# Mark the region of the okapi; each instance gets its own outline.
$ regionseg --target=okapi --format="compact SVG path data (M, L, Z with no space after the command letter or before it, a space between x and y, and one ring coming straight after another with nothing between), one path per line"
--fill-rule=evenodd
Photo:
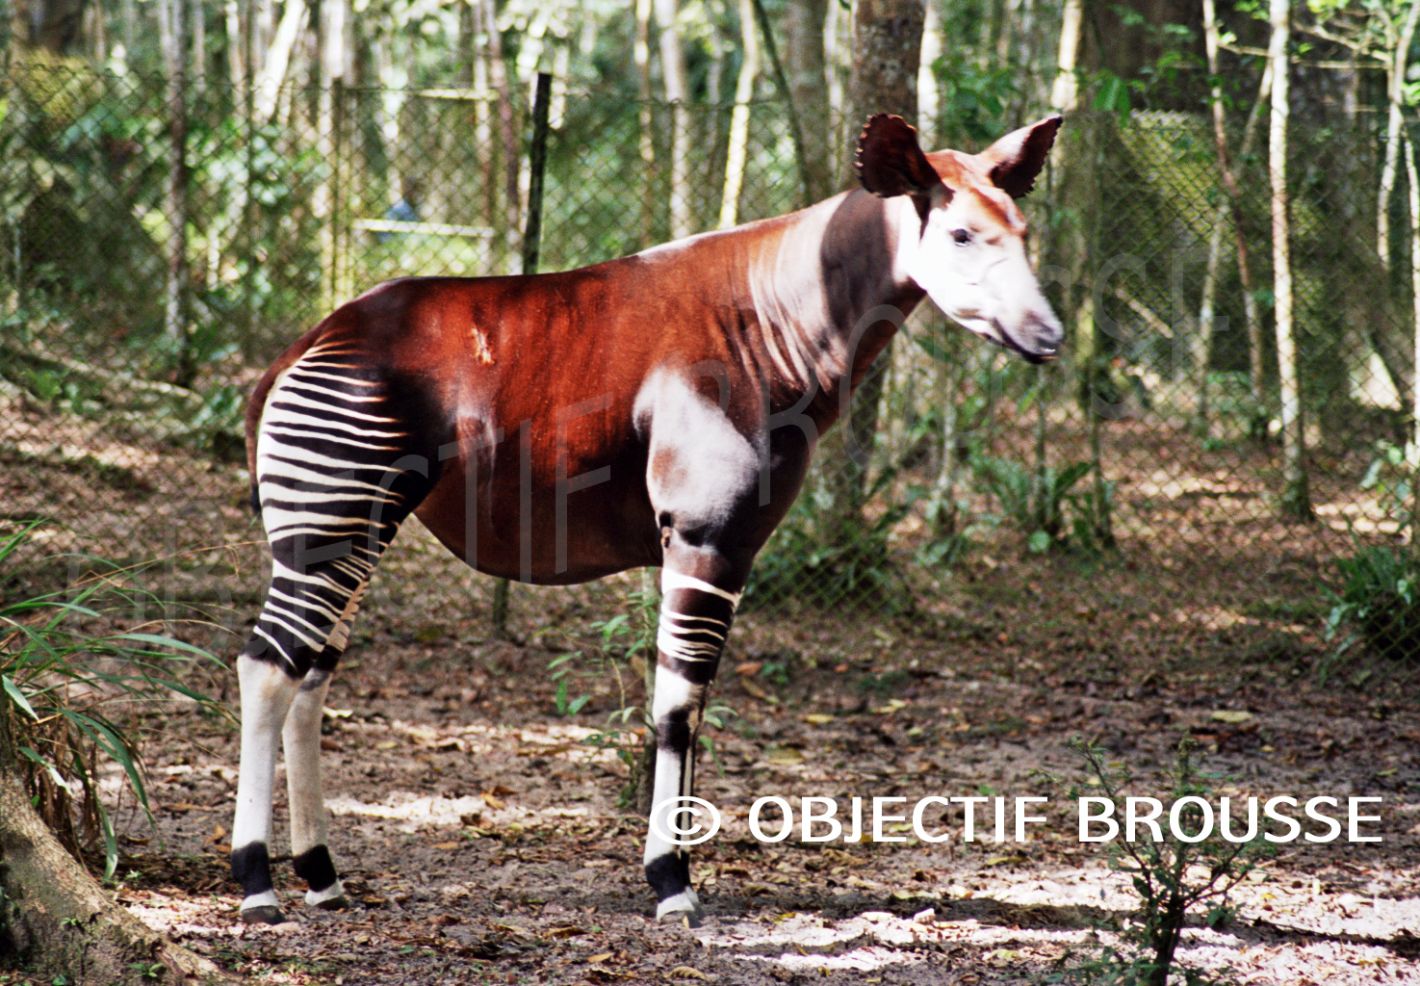
M241 914L248 923L282 921L268 856L278 735L285 741L294 870L307 884L306 904L331 910L346 903L330 854L318 761L322 706L358 604L381 555L411 512L451 550L482 573L540 584L569 584L637 567L660 566L662 597L652 711L656 741L653 804L661 806L690 795L700 713L753 560L797 496L819 436L838 418L870 365L924 294L960 325L1037 363L1054 357L1063 334L1027 260L1025 219L1014 201L1032 189L1062 121L1058 115L1009 134L979 154L921 151L914 129L896 116L876 115L859 135L856 164L860 186L801 211L679 241L565 273L477 278L427 277L390 281L344 305L294 343L264 374L247 409L248 464L274 560L268 597L238 664L243 723L231 870L244 891ZM653 823L645 845L645 874L658 899L656 916L694 923L701 914L685 851Z

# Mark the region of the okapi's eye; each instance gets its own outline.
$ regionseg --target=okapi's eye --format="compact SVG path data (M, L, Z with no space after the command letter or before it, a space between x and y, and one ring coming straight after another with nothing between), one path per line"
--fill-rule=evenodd
M972 238L971 232L964 228L959 228L952 231L951 235L955 243L959 245L964 245L970 242Z

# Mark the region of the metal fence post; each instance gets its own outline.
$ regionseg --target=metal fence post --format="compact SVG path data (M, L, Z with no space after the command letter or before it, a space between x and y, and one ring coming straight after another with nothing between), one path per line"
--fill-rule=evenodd
M533 131L530 149L530 173L528 211L522 245L522 274L527 275L537 273L542 223L542 204L548 132L551 77L549 73L539 72L536 78L533 113ZM497 639L506 639L511 584L508 579L501 579L495 584L492 608L493 635Z

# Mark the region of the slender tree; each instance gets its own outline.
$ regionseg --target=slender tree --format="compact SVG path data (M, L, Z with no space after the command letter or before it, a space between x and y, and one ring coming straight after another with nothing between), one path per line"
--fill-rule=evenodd
M874 113L891 112L913 121L917 112L916 87L925 14L920 0L860 0L854 7L853 65L848 102L855 129ZM839 426L824 439L830 450L818 458L829 465L821 478L826 533L833 543L852 543L861 535L867 472L890 360L888 348L873 363ZM851 158L845 172L853 174Z
M638 97L638 144L642 173L648 178L656 173L656 161L651 64L650 29L653 17L652 0L635 0L635 34L633 48ZM646 180L641 183L641 205L640 246L645 247L653 243L656 206L655 182Z
M833 193L833 121L827 77L827 63L824 40L829 0L794 0L785 8L785 59L790 98L802 127L803 173L807 183L805 194L809 202L818 201Z
M314 196L313 209L320 222L319 234L323 296L322 309L331 310L340 300L340 279L338 270L337 233L334 211L341 148L337 131L336 83L344 78L347 60L345 45L348 0L320 0L318 19L317 50L319 89L317 96L317 143L326 162L326 170Z
M687 104L688 94L687 68L678 25L679 0L654 0L653 6L659 33L659 51L665 97L671 117L671 177L670 210L672 238L684 237L692 232L693 217Z
M758 32L752 0L739 0L739 15L741 31L742 59L737 80L728 141L725 172L719 216L719 227L726 228L736 225L748 153L749 121L755 82L759 69L759 53Z
M1411 255L1411 283L1414 353L1416 367L1414 391L1410 396L1412 416L1412 434L1407 446L1407 461L1410 469L1413 494L1412 511L1420 507L1420 173L1417 169L1414 147L1408 136L1404 134L1405 146L1404 150L1408 189L1408 208ZM1420 540L1417 536L1416 524L1413 519L1408 530L1412 551L1420 551Z
M1216 296L1224 226L1230 217L1243 304L1249 363L1250 390L1254 407L1260 416L1266 404L1266 380L1264 362L1263 327L1258 307L1244 222L1242 189L1234 167L1227 137L1226 116L1219 61L1219 30L1214 0L1202 0L1206 57L1210 79L1210 103L1216 158L1226 201L1218 203L1211 225L1194 360L1198 390L1197 423L1205 435L1209 426L1207 371L1208 356L1216 325ZM1270 63L1264 70L1257 97L1248 115L1238 155L1240 160L1250 155L1262 115L1261 110L1270 97L1272 67ZM1250 427L1255 432L1261 428L1261 418Z
M187 136L188 124L186 71L188 34L185 15L188 0L163 0L159 10L161 45L166 73L166 104L168 148L168 173L165 185L165 211L169 226L166 242L167 266L164 296L164 331L177 358L176 383L186 386L194 373L188 342L188 187Z
M1269 167L1275 310L1275 330L1278 364L1284 471L1280 503L1284 516L1308 520L1312 515L1305 461L1305 436L1293 317L1293 290L1290 248L1289 190L1287 184L1287 162L1290 84L1289 50L1291 14L1291 0L1271 0L1268 57L1273 76L1269 138Z
M293 51L308 19L308 7L304 0L285 0L282 16L273 38L263 55L256 78L256 102L255 109L261 122L270 122L275 118L278 107L281 87L285 81Z

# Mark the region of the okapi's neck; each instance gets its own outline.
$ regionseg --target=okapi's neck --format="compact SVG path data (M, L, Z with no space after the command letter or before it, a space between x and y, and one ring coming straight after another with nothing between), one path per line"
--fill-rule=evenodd
M907 238L916 234L917 214L908 198L883 199L856 189L789 216L753 249L748 282L750 297L775 374L801 395L814 391L811 407L822 428L828 426L846 409L850 395L924 293L905 274L901 255Z

